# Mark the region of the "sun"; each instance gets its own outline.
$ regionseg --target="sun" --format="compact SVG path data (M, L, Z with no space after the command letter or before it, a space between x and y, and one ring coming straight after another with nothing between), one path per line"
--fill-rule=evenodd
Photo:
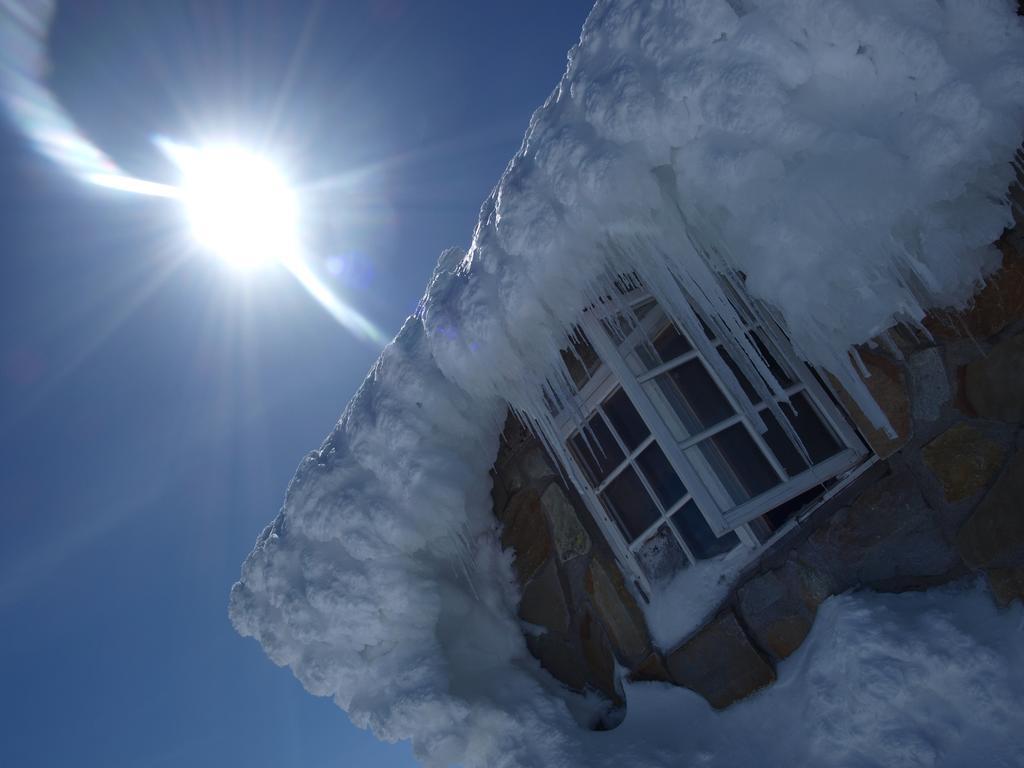
M286 261L293 258L298 246L298 211L295 195L283 174L265 157L234 144L213 145L196 148L163 141L163 149L179 168L182 176L178 191L189 221L193 237L202 248L234 267L248 269Z

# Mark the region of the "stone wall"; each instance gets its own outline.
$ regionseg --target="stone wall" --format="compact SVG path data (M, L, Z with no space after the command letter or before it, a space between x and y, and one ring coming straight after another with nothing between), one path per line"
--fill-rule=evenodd
M848 494L819 509L761 556L705 625L664 655L653 646L642 613L599 530L576 493L561 480L541 445L510 416L493 472L495 513L503 526L502 543L515 552L515 569L523 593L520 609L529 648L551 674L572 690L598 692L609 703L604 715L587 725L612 728L621 717L625 701L615 678L615 659L637 680L660 680L691 688L720 709L775 681L775 665L799 647L812 627L818 605L830 595L861 588L889 591L918 590L984 574L998 602L1024 600L1024 221L1024 194L1019 186L1012 189L1018 220L998 243L1004 262L966 312L936 311L926 321L927 334L895 330L888 341L859 350L870 376L865 380L897 432L894 438L872 428L841 390L836 394L882 461Z

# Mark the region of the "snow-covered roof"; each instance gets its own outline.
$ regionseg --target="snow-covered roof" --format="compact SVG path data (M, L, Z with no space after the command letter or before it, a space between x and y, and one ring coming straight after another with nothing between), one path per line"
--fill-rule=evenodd
M579 731L558 688L527 653L515 615L517 596L508 558L495 537L488 477L507 403L528 411L537 408L541 381L556 378L567 333L615 272L636 270L677 318L684 313L677 280L710 321L727 329L738 322L720 280L736 281L785 327L798 353L858 388L848 350L899 321L918 322L927 306L964 303L998 262L991 244L1011 218L1005 196L1014 152L1024 138L1024 29L1008 0L600 0L592 11L558 88L533 118L523 144L484 207L469 250L443 253L419 312L390 344L324 444L301 464L277 519L261 536L231 594L231 619L240 632L258 639L274 662L288 666L312 693L333 697L355 722L388 739L412 739L418 754L430 763L493 766L674 764L632 726L599 737ZM665 705L687 707L688 692L662 693Z

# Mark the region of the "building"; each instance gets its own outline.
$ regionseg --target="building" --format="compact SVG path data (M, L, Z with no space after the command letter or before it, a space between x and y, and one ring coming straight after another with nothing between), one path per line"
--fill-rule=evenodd
M773 683L777 664L802 645L825 598L851 589L914 590L984 576L999 601L1019 599L1024 581L1024 533L1021 529L1024 308L1019 152L1024 135L1024 31L1002 0L973 4L677 0L660 3L600 0L588 20L561 82L532 120L524 143L484 206L469 250L443 253L419 310L390 344L324 444L300 465L278 518L261 534L231 594L231 621L318 695L329 695L358 722L393 740L407 738L438 764L541 765L583 743L607 765L636 764L637 743L586 741L579 726L611 729L623 716L631 681L657 680L693 690L720 709Z

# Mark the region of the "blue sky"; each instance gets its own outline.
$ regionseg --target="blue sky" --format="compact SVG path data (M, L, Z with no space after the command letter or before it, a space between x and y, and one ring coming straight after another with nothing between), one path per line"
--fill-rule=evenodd
M3 535L0 539L0 766L396 766L413 764L407 745L381 746L326 701L315 699L232 630L226 616L227 592L259 530L275 515L292 472L304 453L319 445L379 351L350 337L285 274L269 270L244 279L191 249L179 215L165 202L89 188L33 154L7 122L0 126L0 459ZM518 146L529 117L556 83L590 5L585 1L486 3L398 0L137 3L76 0L62 8L51 35L52 88L89 135L131 172L150 178L169 172L150 142L155 133L186 141L227 135L258 141L271 136L295 178L305 182L341 176L346 184L321 184L303 198L310 213L309 241L336 273L334 289L391 335L414 306L442 247L467 244L479 206Z

